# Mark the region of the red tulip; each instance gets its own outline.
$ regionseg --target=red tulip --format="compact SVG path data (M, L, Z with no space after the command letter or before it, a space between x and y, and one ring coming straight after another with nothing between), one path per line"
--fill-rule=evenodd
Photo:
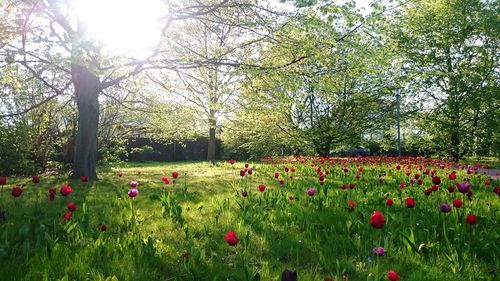
M2 186L7 184L7 177L4 176L0 176L0 185L2 185Z
M167 186L170 182L170 179L168 177L164 176L163 175L162 180Z
M456 199L452 200L452 203L455 208L460 208L463 204L463 202L459 199Z
M383 228L385 221L383 214L377 211L373 211L375 212L370 216L370 222L373 227L379 229Z
M405 201L405 207L408 208L414 208L415 204L415 202L414 198L406 198Z
M82 182L88 182L89 180L88 176L81 176L80 179Z
M399 182L401 183L399 185L400 189L404 189L406 186L407 185L403 182Z
M60 193L62 196L66 196L72 193L72 188L68 185L63 184L61 188Z
M247 168L249 167L249 163L245 163L244 167Z
M179 175L180 174L176 171L172 172L172 177L175 179L177 179Z
M289 170L293 173L296 172L296 168L293 167Z
M63 221L63 224L66 220L70 220L72 217L73 213L71 212L64 212L63 217L62 223Z
M354 189L355 185L355 184L351 182L350 184L349 182L349 187L350 189Z
M342 184L341 187L341 189L345 190L346 188L347 190L347 185L346 184Z
M75 203L71 202L73 203L68 203L67 205L67 209L71 212L72 212L76 211L77 207Z
M455 180L456 178L456 174L454 170L452 173L450 173L448 177L449 177L449 180Z
M495 186L493 190L493 192L500 196L500 187L499 186Z
M35 175L33 176L32 177L32 182L36 184L40 183L40 176L36 175Z
M472 214L468 214L465 220L467 224L473 225L477 223L477 216L476 216Z
M355 207L356 207L356 203L354 201L350 200L348 202L348 206L350 211L354 211Z
M262 192L265 191L266 187L264 184L263 184L261 184L257 187L260 189L258 190Z
M275 172L274 174L274 178L278 179L279 177L279 172Z
M246 175L246 171L247 170L243 169L241 170L240 171L240 176L243 177Z
M387 272L387 278L391 281L396 281L400 280L400 276L393 270L391 270Z
M104 231L103 232L107 230L107 225L103 223L102 222L100 229L102 230L100 231Z
M12 191L11 193L13 197L17 197L16 198L21 196L23 192L23 189L20 187L14 187L13 189L12 187Z
M233 165L235 164L235 160L234 159L230 159L229 162L232 166Z
M280 179L279 182L281 185L284 185L285 183L284 179Z
M238 241L238 239L234 231L230 231L225 235L225 239L228 244L228 245L233 246L237 245Z
M57 193L57 189L55 188L51 188L48 190L49 194L48 197L50 201L54 201L56 193Z
M386 203L387 206L392 206L394 203L392 199L391 198L387 198Z
M439 185L441 184L441 180L439 176L434 176L432 179L432 183L435 185Z
M123 176L123 172L119 172L118 174L117 172L118 177L122 177Z

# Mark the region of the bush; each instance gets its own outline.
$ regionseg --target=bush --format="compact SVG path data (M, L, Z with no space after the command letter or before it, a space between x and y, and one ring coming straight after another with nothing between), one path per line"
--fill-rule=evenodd
M0 123L0 174L7 175L13 174L24 175L29 175L39 173L41 168L35 161L31 159L30 150L31 152L30 131L30 127L23 124L17 124L14 126L6 126Z

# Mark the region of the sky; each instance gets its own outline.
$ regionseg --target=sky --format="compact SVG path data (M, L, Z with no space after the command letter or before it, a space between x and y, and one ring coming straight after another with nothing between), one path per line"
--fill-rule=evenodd
M166 9L161 0L74 0L75 6L81 19L87 24L88 29L96 39L104 43L111 51L119 51L127 53L134 57L143 58L149 56L160 39L160 19L165 17L167 13ZM370 0L357 0L356 5L360 8L364 8L363 14L368 14L370 10L369 6ZM349 0L337 0L336 4L343 4Z

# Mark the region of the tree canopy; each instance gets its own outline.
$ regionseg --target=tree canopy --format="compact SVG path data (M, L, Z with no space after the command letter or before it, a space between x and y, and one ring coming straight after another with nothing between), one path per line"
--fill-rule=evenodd
M352 0L339 5L326 1L160 1L162 17L158 18L158 41L146 55L139 58L129 53L112 50L89 30L90 26L79 14L77 1L67 0L23 1L8 0L0 2L0 95L1 159L14 159L17 154L22 161L7 161L1 169L9 173L48 168L54 161L69 163L74 175L96 178L95 166L98 160L124 159L124 145L127 139L145 137L159 141L184 140L207 136L207 159L215 163L216 138L223 139L224 154L245 157L259 157L271 154L309 153L325 155L344 147L366 145L378 153L387 153L396 148L396 93L401 92L401 120L404 152L447 155L457 159L470 155L491 156L500 154L499 41L498 3L494 1L466 0L373 1L370 6L360 7ZM14 145L6 141L13 138L21 140Z

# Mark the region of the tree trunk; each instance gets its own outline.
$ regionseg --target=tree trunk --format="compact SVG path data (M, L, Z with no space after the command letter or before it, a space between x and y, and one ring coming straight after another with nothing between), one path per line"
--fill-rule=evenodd
M208 147L208 151L207 160L211 162L213 164L215 164L215 160L216 140L216 119L214 115L209 116L209 126Z
M97 139L99 116L99 104L98 99L100 82L97 76L84 66L74 64L71 70L73 84L75 88L75 95L77 103L78 117L78 125L75 142L75 148L73 172L74 177L86 176L91 180L97 180L96 166L98 147Z

